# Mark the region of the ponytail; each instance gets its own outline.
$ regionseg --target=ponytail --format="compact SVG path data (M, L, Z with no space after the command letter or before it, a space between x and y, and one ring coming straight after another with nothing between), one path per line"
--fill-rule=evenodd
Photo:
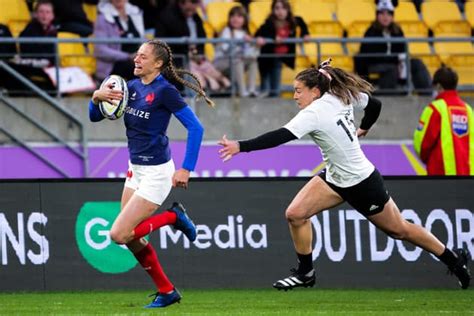
M215 104L206 94L202 87L200 82L196 75L189 71L182 69L176 69L173 62L173 55L171 49L165 42L155 39L145 43L154 46L155 56L158 59L163 60L163 75L169 79L174 80L179 83L191 89L196 92L199 96L203 97L206 102L210 107L214 108ZM195 81L195 84L183 78L185 74L189 76Z

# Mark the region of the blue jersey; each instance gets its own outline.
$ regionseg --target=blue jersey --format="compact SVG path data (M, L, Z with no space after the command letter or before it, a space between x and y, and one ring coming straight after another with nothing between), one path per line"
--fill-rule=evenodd
M128 82L129 97L128 104L124 112L124 116L130 159L131 163L139 165L156 165L164 163L171 159L171 155L168 138L166 133L172 113L187 128L188 132L186 155L182 167L190 171L194 170L203 134L203 128L198 119L183 99L176 88L160 74L149 84L143 84L140 79L135 79ZM102 120L99 108L91 102L90 111L90 117L92 121Z

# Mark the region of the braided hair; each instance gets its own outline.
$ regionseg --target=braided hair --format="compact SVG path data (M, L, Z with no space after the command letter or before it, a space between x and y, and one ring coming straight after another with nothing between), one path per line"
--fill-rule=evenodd
M173 55L170 47L163 41L154 39L146 42L144 44L152 45L154 50L155 58L163 61L162 74L167 78L175 81L195 91L199 96L203 97L207 104L211 107L215 107L215 103L208 97L203 89L199 80L195 74L189 71L182 69L176 69L173 62ZM195 82L195 84L183 78L184 74L190 76Z
M310 88L318 87L322 95L327 92L328 92L339 98L344 104L349 105L353 99L359 100L361 91L370 95L374 90L374 87L368 82L361 78L357 75L349 73L339 68L330 67L331 58L324 61L317 67L312 67L304 70L297 74L295 80L301 81L306 86Z

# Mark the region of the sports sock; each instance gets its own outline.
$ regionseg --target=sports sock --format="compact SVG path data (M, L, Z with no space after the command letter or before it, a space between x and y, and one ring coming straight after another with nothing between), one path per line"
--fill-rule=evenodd
M439 256L437 256L439 260L446 264L448 267L452 267L453 266L457 263L458 259L458 258L454 252L447 248L445 248L444 252Z
M152 216L144 220L135 227L134 232L134 239L139 239L149 234L153 231L161 227L167 225L176 223L176 215L174 212L166 211L165 212Z
M157 288L160 293L167 293L171 292L174 288L173 284L169 280L165 274L159 262L155 249L154 249L149 242L143 249L136 253L134 255L137 260L140 264L150 276Z
M312 254L312 253L304 255L302 254L298 254L297 252L298 262L298 268L297 272L300 274L305 274L309 272L313 269Z

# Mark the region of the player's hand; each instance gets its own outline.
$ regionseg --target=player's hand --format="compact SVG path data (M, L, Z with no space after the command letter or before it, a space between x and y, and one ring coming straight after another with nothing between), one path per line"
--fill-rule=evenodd
M238 142L236 141L228 140L225 134L222 138L218 143L220 145L224 147L219 150L220 158L221 158L223 162L230 160L232 157L240 152L240 146Z
M182 168L180 169L175 171L175 172L172 178L172 186L174 187L178 187L186 189L188 188L188 184L190 175L190 171Z
M357 137L362 138L360 137L364 137L368 134L368 130L363 130L365 129L358 128L356 134L357 132Z
M113 84L111 83L107 85L107 86L94 91L92 98L93 103L98 105L99 101L105 101L110 103L114 103L116 101L122 100L123 98L123 92L119 90L114 90L113 88Z

